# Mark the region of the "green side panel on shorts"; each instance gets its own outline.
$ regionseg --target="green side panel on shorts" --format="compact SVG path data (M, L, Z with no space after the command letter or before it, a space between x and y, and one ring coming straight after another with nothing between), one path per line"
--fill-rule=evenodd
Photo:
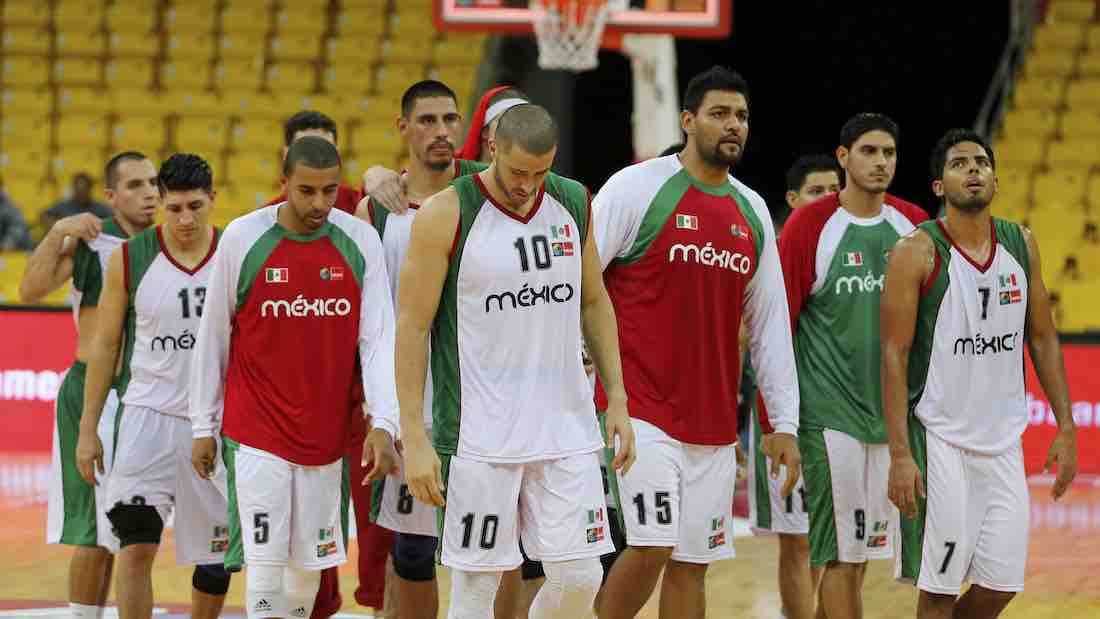
M919 577L921 565L927 505L927 499L917 495L917 515L911 519L900 516L901 547L899 551L901 564L901 577L915 583ZM908 421L909 442L912 455L925 484L927 484L927 454L926 431L923 425L911 412Z
M461 382L459 362L457 310L458 304L458 279L464 247L471 228L485 201L472 176L466 176L455 180L452 184L459 196L459 210L460 218L454 252L451 258L431 332L430 366L433 380L433 443L439 454L455 454L458 446L461 417Z
M436 564L442 565L441 558L444 545L443 540L445 525L446 504L444 507L436 509L438 539L436 553ZM447 496L447 490L449 486L449 473L452 456L448 454L440 454L441 465L442 493L445 503Z
M755 472L754 479L754 487L747 490L755 493L756 511L756 521L750 524L760 529L771 530L772 526L772 518L767 465L767 458L761 449L762 439L762 430L757 412L757 407L753 404L749 413L751 428L752 443L751 448L751 455Z
M812 566L823 566L838 559L836 522L832 492L831 473L823 430L799 429L799 446L801 451L806 503L809 511L809 538Z
M350 467L348 457L343 457L342 462L341 499L340 504L341 516L341 526L346 553L349 545L349 516L351 501L351 490Z
M224 565L226 570L232 572L240 571L244 563L243 539L237 498L235 474L235 459L240 447L238 443L223 434L222 439L222 460L226 468L227 478L228 523L229 531L229 544L225 554Z
M612 465L615 455L613 447L607 446L605 441L605 445L602 449L602 459L601 466L606 490L605 494L610 495L613 502L606 507L619 511L621 503L616 473ZM600 435L606 442L606 419L604 411L598 411L597 415L600 431Z
M377 523L381 509L381 504L383 499L385 486L385 478L372 482L371 487L371 507L369 517L370 523Z
M124 406L120 400L114 421L112 435L112 461L109 466L113 469L114 459L118 452L119 439L121 424L124 412ZM121 394L119 394L119 398L121 401Z
M86 365L77 361L66 374L60 386L56 402L56 420L61 469L64 517L60 543L69 545L93 547L97 545L96 511L94 486L87 483L81 476L76 464L75 454L79 437L80 421L83 405Z
M263 265L285 235L285 231L281 226L275 225L264 232L248 250L242 262L236 288L237 292L235 309L239 310L246 300L253 284L260 275L260 271Z

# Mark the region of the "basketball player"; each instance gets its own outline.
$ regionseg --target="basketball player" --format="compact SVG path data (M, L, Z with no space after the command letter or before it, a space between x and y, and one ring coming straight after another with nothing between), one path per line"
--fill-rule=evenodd
M748 494L750 521L755 534L777 534L779 545L778 580L784 616L790 619L811 619L814 615L816 592L820 576L820 567L811 572L808 535L809 529L807 508L804 499L804 481L800 478L791 494L781 498L780 491L785 480L785 471L776 479L770 479L766 474L771 462L760 449L761 429L757 415L749 415L749 439ZM835 158L827 155L807 155L797 159L786 174L787 189L785 197L788 206L795 210L826 195L839 191L840 168ZM745 380L755 383L755 377L750 362L746 361Z
M310 135L320 137L337 146L338 131L336 124L331 118L321 112L309 110L304 110L298 112L285 121L283 128L285 144L283 150L284 159L290 145L299 138ZM341 182L335 207L350 214L354 214L355 210L363 195L361 191ZM286 200L286 193L284 192L270 200L265 206L281 203Z
M526 103L504 112L495 131L493 164L485 172L461 178L425 203L414 221L400 288L397 362L406 476L411 493L419 500L441 507L442 563L452 568L451 619L483 619L491 614L501 572L520 566L519 537L529 557L543 562L547 578L531 607L531 618L580 617L589 613L603 574L597 557L611 550L598 454L603 445L581 356L581 328L609 392L607 437L620 443L614 466L628 469L633 459L633 437L622 387L614 313L602 285L595 245L589 233L588 194L581 184L549 173L557 147L557 127L547 111ZM435 450L426 438L423 420L423 399L429 356L427 337L430 330Z
M193 464L204 477L214 472L215 436L221 434L229 489L230 543L225 562L232 572L247 562L246 609L250 618L310 616L323 570L345 561L346 509L343 458L351 425L353 386L361 378L375 429L368 434L363 459L373 463L369 478L392 472L397 419L392 356L393 316L381 245L373 228L352 216L332 209L338 194L341 161L335 147L321 137L305 136L290 144L283 166L288 201L259 210L233 221L223 235L215 258L193 359L190 408L193 432Z
M127 151L114 156L105 167L106 198L113 210L113 218L101 219L89 214L74 215L57 221L30 257L20 287L23 302L36 302L72 278L72 304L78 335L76 358L62 382L57 397L53 464L49 497L48 542L75 546L69 569L70 614L75 619L94 619L101 615L109 592L113 561L109 551L117 549L117 541L106 518L104 485L90 486L81 477L76 465L76 453L85 385L86 361L91 347L104 272L111 252L127 239L152 225L160 199L156 168L142 153ZM112 436L117 400L113 389L103 409L104 417L99 430L105 438Z
M1057 476L1051 495L1058 501L1076 474L1076 436L1060 348L1042 275L1037 241L1026 227L991 216L990 207L997 188L993 150L977 133L964 129L952 129L942 137L932 152L933 192L944 201L945 215L899 241L891 254L882 301L882 370L885 410L891 457L888 494L903 515L898 577L916 584L920 591L917 615L920 619L996 618L1024 584L1029 528L1029 500L1020 438L1029 423L1024 380L1024 345L1028 347L1038 377L1050 401L1060 429L1048 452L1047 468L1057 461ZM964 582L972 585L959 597Z
M82 477L94 485L96 471L103 472L103 449L95 430L121 354L123 403L116 422L114 459L107 490L107 514L120 541L118 591L119 614L123 619L151 617L153 604L152 567L168 515L175 510L176 563L193 566L192 617L215 619L221 611L230 579L222 564L229 537L223 475L219 477L222 487L198 477L191 467L191 434L187 411L190 352L194 345L210 273L210 261L217 244L217 232L207 223L214 199L212 171L207 163L196 155L175 154L163 162L158 178L164 192L165 222L127 241L110 258L89 359L77 459Z
M404 92L401 102L402 115L397 119L397 128L408 146L409 163L403 177L409 208L404 214L392 214L370 199L364 201L358 214L375 226L382 240L391 290L396 299L398 292L398 277L407 251L412 223L422 201L446 188L454 178L479 171L484 166L454 159L455 143L460 134L462 122L454 92L444 84L433 80L419 81ZM438 535L435 510L431 505L413 499L402 477L385 479L375 484L376 521L381 526L396 533L392 554L396 579L397 605L402 619L435 619L438 614L438 591L435 576L435 558ZM431 432L431 381L429 376L424 397L425 426Z
M735 454L737 401L741 359L739 333L744 317L770 415L764 447L773 460L773 475L785 464L790 472L784 494L789 494L798 479L798 394L779 262L769 213L762 197L729 175L729 168L741 159L748 136L749 103L747 82L730 70L716 66L692 78L684 95L681 125L687 140L681 153L638 163L613 174L594 200L594 224L609 293L620 321L623 367L640 454L636 467L617 476L628 546L614 565L601 595L600 618L633 618L649 598L663 569L660 617L702 617L705 613L705 575L709 563L732 557L732 505L736 471Z
M881 408L878 329L879 301L885 274L886 255L896 241L928 217L920 208L886 193L896 170L898 126L882 114L863 113L852 117L842 128L836 156L845 173L845 189L797 209L786 224L780 245L794 336L801 400L800 440L809 513L811 564L824 568L819 594L826 617L862 618L861 590L867 560L892 557L897 513L886 496L889 456Z

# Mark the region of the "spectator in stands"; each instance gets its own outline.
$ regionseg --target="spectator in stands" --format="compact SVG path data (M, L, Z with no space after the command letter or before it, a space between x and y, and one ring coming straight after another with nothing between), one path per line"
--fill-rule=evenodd
M71 195L69 199L59 201L48 209L42 216L42 228L47 230L51 228L55 222L65 217L85 213L91 213L101 218L111 217L112 211L106 204L95 201L92 197L93 180L89 174L81 172L74 175L72 181Z
M1065 261L1061 274L1061 282L1072 281L1079 281L1081 278L1081 274L1078 260L1076 256L1068 256Z
M34 245L29 228L23 215L7 194L0 190L0 251L29 251L33 249Z

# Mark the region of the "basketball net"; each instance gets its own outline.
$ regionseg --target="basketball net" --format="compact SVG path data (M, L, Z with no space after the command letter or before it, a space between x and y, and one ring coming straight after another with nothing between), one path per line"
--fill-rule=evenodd
M577 72L591 70L598 65L598 54L609 11L608 0L532 0L530 4L533 14L533 24L539 52L539 66L543 69L561 69Z

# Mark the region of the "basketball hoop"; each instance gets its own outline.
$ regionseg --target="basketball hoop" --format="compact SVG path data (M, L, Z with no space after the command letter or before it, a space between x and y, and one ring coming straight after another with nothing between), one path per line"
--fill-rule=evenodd
M609 11L608 0L532 0L530 4L533 14L533 24L539 52L539 66L544 69L561 69L577 72L591 70L598 65L597 57Z

